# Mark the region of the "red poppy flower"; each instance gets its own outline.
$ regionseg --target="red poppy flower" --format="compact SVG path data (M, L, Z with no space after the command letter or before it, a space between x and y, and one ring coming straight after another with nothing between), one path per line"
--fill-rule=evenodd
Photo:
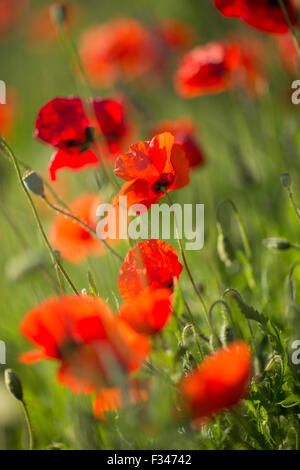
M17 21L21 18L28 6L28 0L0 0L0 34L6 33L12 26L14 26Z
M223 43L210 43L205 46L199 46L194 49L185 55L179 65L175 78L175 87L179 95L186 98L190 98L206 94L214 94L222 92L229 89L233 86L233 73L240 64L240 52L239 47L235 44Z
M202 150L196 141L194 134L194 125L192 121L188 118L182 118L177 120L169 121L163 121L157 125L154 130L153 134L158 134L162 132L167 132L171 133L174 137L174 142L182 147L188 160L190 168L192 168L203 165L205 161L205 158Z
M115 172L118 176L126 181L119 193L114 199L114 204L118 204L119 196L126 196L128 206L138 203L143 203L148 209L154 203L164 196L165 191L180 189L189 183L189 166L187 158L184 151L179 145L174 142L174 136L166 132L156 136L150 141L141 141L131 146L128 153L119 155L115 164Z
M60 252L62 258L74 263L79 262L91 255L97 256L105 252L105 249L100 241L81 225L74 220L59 213L55 219L50 230L50 240L53 247ZM90 226L95 230L97 221L96 216L96 212L97 206L101 203L99 196L92 194L85 194L76 199L70 206L71 212Z
M196 422L200 422L216 413L217 413L236 404L245 396L251 373L251 354L249 345L242 341L232 343L227 347L221 349L210 355L198 366L196 370L183 379L180 386L183 397L183 402Z
M0 135L7 137L9 136L13 128L16 114L17 102L17 95L15 90L6 90L6 104L0 104Z
M180 20L176 19L164 19L159 23L158 28L158 34L161 40L165 46L176 51L180 51L186 49L191 46L194 42L197 36L195 30L188 24Z
M243 35L239 35L233 38L239 46L241 51L241 57L240 66L236 73L236 82L241 86L253 97L258 97L264 94L267 88L267 63L268 51L265 42L260 41L256 38Z
M140 23L136 20L131 18L120 18L89 29L84 33L80 41L80 54L84 65L93 83L96 85L104 86L112 84L121 78L127 81L139 77L153 67L157 60L157 52L153 38L150 32Z
M128 302L135 300L136 296L147 287L154 289L163 288L172 289L174 286L174 279L178 279L183 268L181 264L178 260L178 256L176 250L166 242L154 239L150 239L139 243L127 253L119 274L118 283L119 290L124 300Z
M66 97L68 98L59 97L50 101L40 109L36 119L34 136L42 141L60 149L75 152L75 149L83 151L87 148L87 145L90 141L90 122L86 115L81 98Z
M294 41L294 38L289 35L283 35L276 38L277 45L279 53L280 58L287 71L293 74L298 72L299 68L299 56L297 48Z
M142 290L135 299L128 303L123 304L118 315L130 324L130 326L136 331L141 334L149 335L153 335L159 332L166 324L172 312L172 292L168 289L163 289L159 288L154 290L148 287Z
M116 386L116 373L127 374L139 367L149 352L149 344L146 338L136 333L125 324L117 321L107 304L101 299L88 296L65 296L60 298L53 298L46 301L29 312L22 321L21 330L22 334L34 344L38 346L37 350L21 354L20 361L29 364L42 359L53 359L59 362L57 377L59 381L76 393L90 393L94 391L100 391L102 387Z
M230 17L235 17L240 19L251 26L265 32L271 33L284 34L289 31L289 27L282 9L278 0L213 0L215 7L224 15ZM296 3L292 0L284 0L287 12L291 22L294 26L297 22L296 15Z
M95 135L102 133L108 145L110 153L116 154L124 143L125 139L130 135L131 128L125 118L123 105L120 101L108 99L95 99L92 103L91 118L88 117L81 98L63 98L59 97L52 100L42 107L38 114L35 125L35 137L52 146L56 147L58 150L52 157L49 168L51 179L55 180L57 171L63 168L68 168L74 171L81 170L85 167L99 165L99 160L96 154L90 147L94 140ZM89 101L86 108L90 107Z
M95 99L93 102L94 110L97 122L106 141L111 155L116 155L126 147L134 134L133 126L129 122L125 115L125 104L123 100L101 99Z

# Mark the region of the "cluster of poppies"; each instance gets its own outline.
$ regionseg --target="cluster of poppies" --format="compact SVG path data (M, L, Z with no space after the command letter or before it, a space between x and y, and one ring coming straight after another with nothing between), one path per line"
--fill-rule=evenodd
M21 362L29 363L43 359L53 359L59 362L58 381L76 393L90 393L95 395L94 410L96 416L102 418L105 411L115 409L125 404L126 400L133 403L147 400L151 384L137 380L133 374L142 367L151 351L150 337L160 332L167 324L173 312L173 290L183 268L173 247L164 241L153 239L138 244L128 252L120 269L118 281L119 290L124 302L115 315L104 300L88 295L51 298L28 313L22 322L21 331L38 349L21 355ZM88 165L101 165L101 156L115 164L115 173L126 182L112 201L117 205L120 195L127 195L130 204L143 202L149 210L152 204L159 201L168 191L181 188L189 183L190 170L204 162L203 153L194 140L192 125L188 120L161 124L157 127L165 127L174 132L160 132L148 141L141 141L131 145L127 153L120 153L124 138L128 138L127 131L130 127L120 101L108 99L95 99L85 104L80 98L56 98L41 108L36 119L35 137L57 149L50 163L50 176L55 179L57 170L64 167L79 170ZM80 261L89 255L99 255L104 249L99 240L81 224L59 213L50 231L51 244L69 261ZM245 343L237 344L226 350L225 356L234 370L231 380L227 374L216 387L216 405L212 411L218 411L238 401L245 393L251 372L251 361L249 348ZM197 372L197 387L189 387L186 377L178 387L186 396L193 418L202 420L211 414L208 404L213 380L202 364ZM96 208L101 198L96 194L84 194L69 206L70 211L91 228L96 229ZM195 412L192 400L198 396L202 404ZM223 351L206 360L213 363L218 354L223 362ZM206 382L206 391L199 393L198 384ZM245 357L242 361L236 351L242 351ZM226 354L232 350L229 359Z
M94 414L102 419L105 411L115 409L129 403L145 402L151 392L151 383L138 380L136 372L143 367L151 352L151 337L166 327L174 309L174 288L183 269L175 249L164 241L152 239L136 244L127 254L119 271L118 286L123 302L114 314L105 301L95 295L69 295L49 299L29 312L21 323L21 331L38 349L21 355L21 362L30 363L43 359L51 359L58 362L57 380L76 393L94 394ZM129 105L123 97L99 98L84 101L78 97L59 97L52 100L39 110L35 125L35 137L56 149L49 166L51 179L55 181L58 171L64 168L79 171L89 166L97 167L113 165L115 174L125 182L113 199L114 206L118 207L121 196L126 196L130 205L142 203L148 210L170 191L179 189L189 184L191 172L205 162L204 153L196 139L193 122L186 118L158 123L151 131L149 139L131 144L137 131L129 116ZM120 80L132 80L149 72L161 63L163 43L178 50L188 48L194 39L193 32L178 22L165 22L160 25L154 42L153 33L136 20L128 18L109 22L86 31L80 40L80 55L92 82L97 85L116 83ZM203 94L220 93L238 84L258 95L265 88L265 80L260 61L262 47L260 42L240 38L199 46L184 55L179 64L175 77L175 88L181 97L190 98ZM234 405L245 395L251 376L251 353L249 345L242 341L236 341L212 353L191 372L178 383L179 401L190 413L194 420L201 423L215 413ZM223 16L236 18L264 32L285 35L289 30L289 25L297 25L297 8L293 1L285 0L285 12L278 1L264 0L212 0L214 5ZM50 232L51 243L67 261L78 262L90 255L99 255L105 250L96 237L83 225L60 214L55 220ZM96 225L96 208L101 198L95 194L84 194L69 205L70 212L95 231Z
M142 367L151 351L150 337L160 332L167 324L173 310L173 290L183 268L179 261L176 250L166 242L152 239L138 244L128 252L120 269L118 287L124 302L115 315L104 300L88 295L51 298L28 313L22 322L21 331L38 349L21 355L21 362L30 363L43 359L57 360L59 364L57 375L59 382L68 387L75 393L94 393L94 412L97 417L102 418L105 411L119 408L127 401L133 403L147 400L151 384L139 381L131 375ZM149 141L142 141L132 145L127 153L119 152L130 128L121 101L108 99L94 99L87 103L78 98L56 98L41 108L36 119L35 136L56 149L49 166L51 178L55 179L57 170L64 167L79 170L88 165L101 165L101 156L115 164L115 173L126 182L112 201L117 205L120 195L126 195L132 203L143 202L149 210L152 204L159 201L168 191L181 188L189 183L190 170L204 162L203 153L194 140L192 124L187 120L159 124L158 128L167 128L173 132L160 132ZM69 261L80 261L89 255L99 255L104 249L99 240L81 224L60 213L56 218L50 232L51 244ZM235 368L232 382L225 382L217 386L216 411L237 402L245 393L251 370L249 346L237 343L232 349L231 367ZM201 420L212 413L205 402L210 400L213 383L202 367L196 373L200 383L191 391L186 378L178 388L186 394L192 415ZM91 228L96 229L96 208L101 198L96 194L83 194L69 206L70 211ZM198 393L201 404L194 414L192 401ZM236 352L241 349L248 360L240 361ZM200 393L197 387L206 382L207 390ZM209 359L214 363L216 355Z

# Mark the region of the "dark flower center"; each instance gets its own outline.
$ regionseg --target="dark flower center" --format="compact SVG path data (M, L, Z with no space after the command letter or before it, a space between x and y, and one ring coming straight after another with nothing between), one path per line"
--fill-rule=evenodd
M80 153L85 151L89 149L91 143L94 142L95 132L95 131L94 127L90 126L85 129L85 141L83 142L78 141L71 139L66 142L66 147L69 148L78 148L80 151Z
M163 192L162 189L163 187L166 191L174 182L175 176L171 173L163 173L160 177L152 186L152 191L156 194Z

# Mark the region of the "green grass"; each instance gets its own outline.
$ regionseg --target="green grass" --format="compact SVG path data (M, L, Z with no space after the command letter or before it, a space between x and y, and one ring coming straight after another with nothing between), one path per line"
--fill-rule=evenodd
M197 123L199 137L207 156L207 166L194 172L190 186L171 196L175 201L205 204L205 245L203 251L186 253L195 281L203 286L203 295L208 306L222 297L228 287L239 291L245 303L242 312L234 300L226 297L235 321L240 327L245 338L250 341L254 355L254 377L249 397L235 411L222 414L201 431L193 430L187 421L178 424L174 411L176 390L159 377L153 375L154 387L146 406L135 405L116 413L110 413L104 423L93 418L90 397L74 395L56 382L55 364L43 362L33 366L20 365L17 360L19 353L28 349L28 345L19 332L19 324L26 311L53 294L53 290L39 269L26 273L14 281L8 279L8 264L18 269L24 248L0 210L0 294L1 304L0 339L7 343L7 366L15 369L21 378L34 432L36 449L44 449L54 444L67 449L249 449L298 449L300 426L300 368L290 366L292 341L300 337L300 290L296 291L296 302L292 306L287 281L291 266L300 259L297 250L277 252L267 250L262 243L262 239L275 236L287 238L290 242L299 243L299 221L280 182L280 175L285 172L291 173L295 198L300 200L300 171L299 109L289 103L287 98L292 79L282 68L271 39L237 22L224 19L206 2L194 0L166 0L159 2L148 0L115 0L111 2L77 1L85 15L74 28L75 39L84 27L120 15L133 15L149 24L161 16L179 17L191 23L199 33L200 43L223 38L234 30L245 30L264 39L269 46L271 65L268 93L255 102L239 91L185 101L175 95L170 78L158 88L135 88L130 84L130 90L150 117L147 123L138 117L141 130L140 137L146 138L152 125L160 120L188 115ZM1 48L1 79L19 91L20 104L15 131L10 141L18 157L45 174L52 150L36 142L32 136L34 119L39 108L52 97L74 94L72 74L62 50L57 44L30 49L23 40L26 30L26 16L18 31L4 42ZM251 285L241 262L237 260L228 270L218 258L217 247L216 205L224 197L234 201L245 225L253 256L251 264L256 285ZM50 271L51 263L13 169L3 157L0 161L0 199L26 241L29 249L28 260L37 252ZM153 344L152 362L175 381L201 359L193 337L187 337L188 353L181 350L174 321ZM88 271L93 272L100 294L116 311L115 296L120 300L117 288L118 264L108 255L86 261L79 266L64 264L78 289L88 288ZM0 381L0 448L16 449L26 447L25 424L17 403L7 393ZM68 174L69 200L85 191L97 191L97 185L92 171ZM202 310L184 272L180 280L180 288L188 300L197 325L208 333ZM222 224L236 251L243 252L243 247L234 216L228 205L222 207ZM253 306L269 320L268 326L246 318L249 313L247 306ZM215 307L214 326L220 332L224 322L221 307ZM42 212L43 225L48 228L53 216ZM297 289L300 281L300 270L295 269L294 282ZM125 241L118 249L124 256L129 248ZM145 367L139 375L150 376ZM36 5L51 2L32 2Z

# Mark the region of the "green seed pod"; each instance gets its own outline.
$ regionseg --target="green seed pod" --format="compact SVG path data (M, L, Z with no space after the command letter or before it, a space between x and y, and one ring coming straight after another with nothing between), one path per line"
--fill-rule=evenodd
M24 173L23 177L23 181L27 189L34 194L39 196L41 197L45 197L44 188L44 184L42 179L36 172L29 170Z
M50 8L50 13L53 23L59 27L66 27L68 9L66 4L62 2L55 2Z
M17 400L22 401L23 399L23 391L21 382L19 378L13 369L6 369L4 372L4 376L5 384L8 390Z
M280 175L280 181L283 187L286 187L284 188L289 189L291 185L291 178L289 174L287 173Z
M279 238L269 238L263 240L263 245L267 248L273 250L286 250L291 248L292 246L288 240Z
M218 224L218 231L217 250L220 260L226 265L224 266L230 267L236 258L234 249L230 240L226 235L224 235L221 225Z

